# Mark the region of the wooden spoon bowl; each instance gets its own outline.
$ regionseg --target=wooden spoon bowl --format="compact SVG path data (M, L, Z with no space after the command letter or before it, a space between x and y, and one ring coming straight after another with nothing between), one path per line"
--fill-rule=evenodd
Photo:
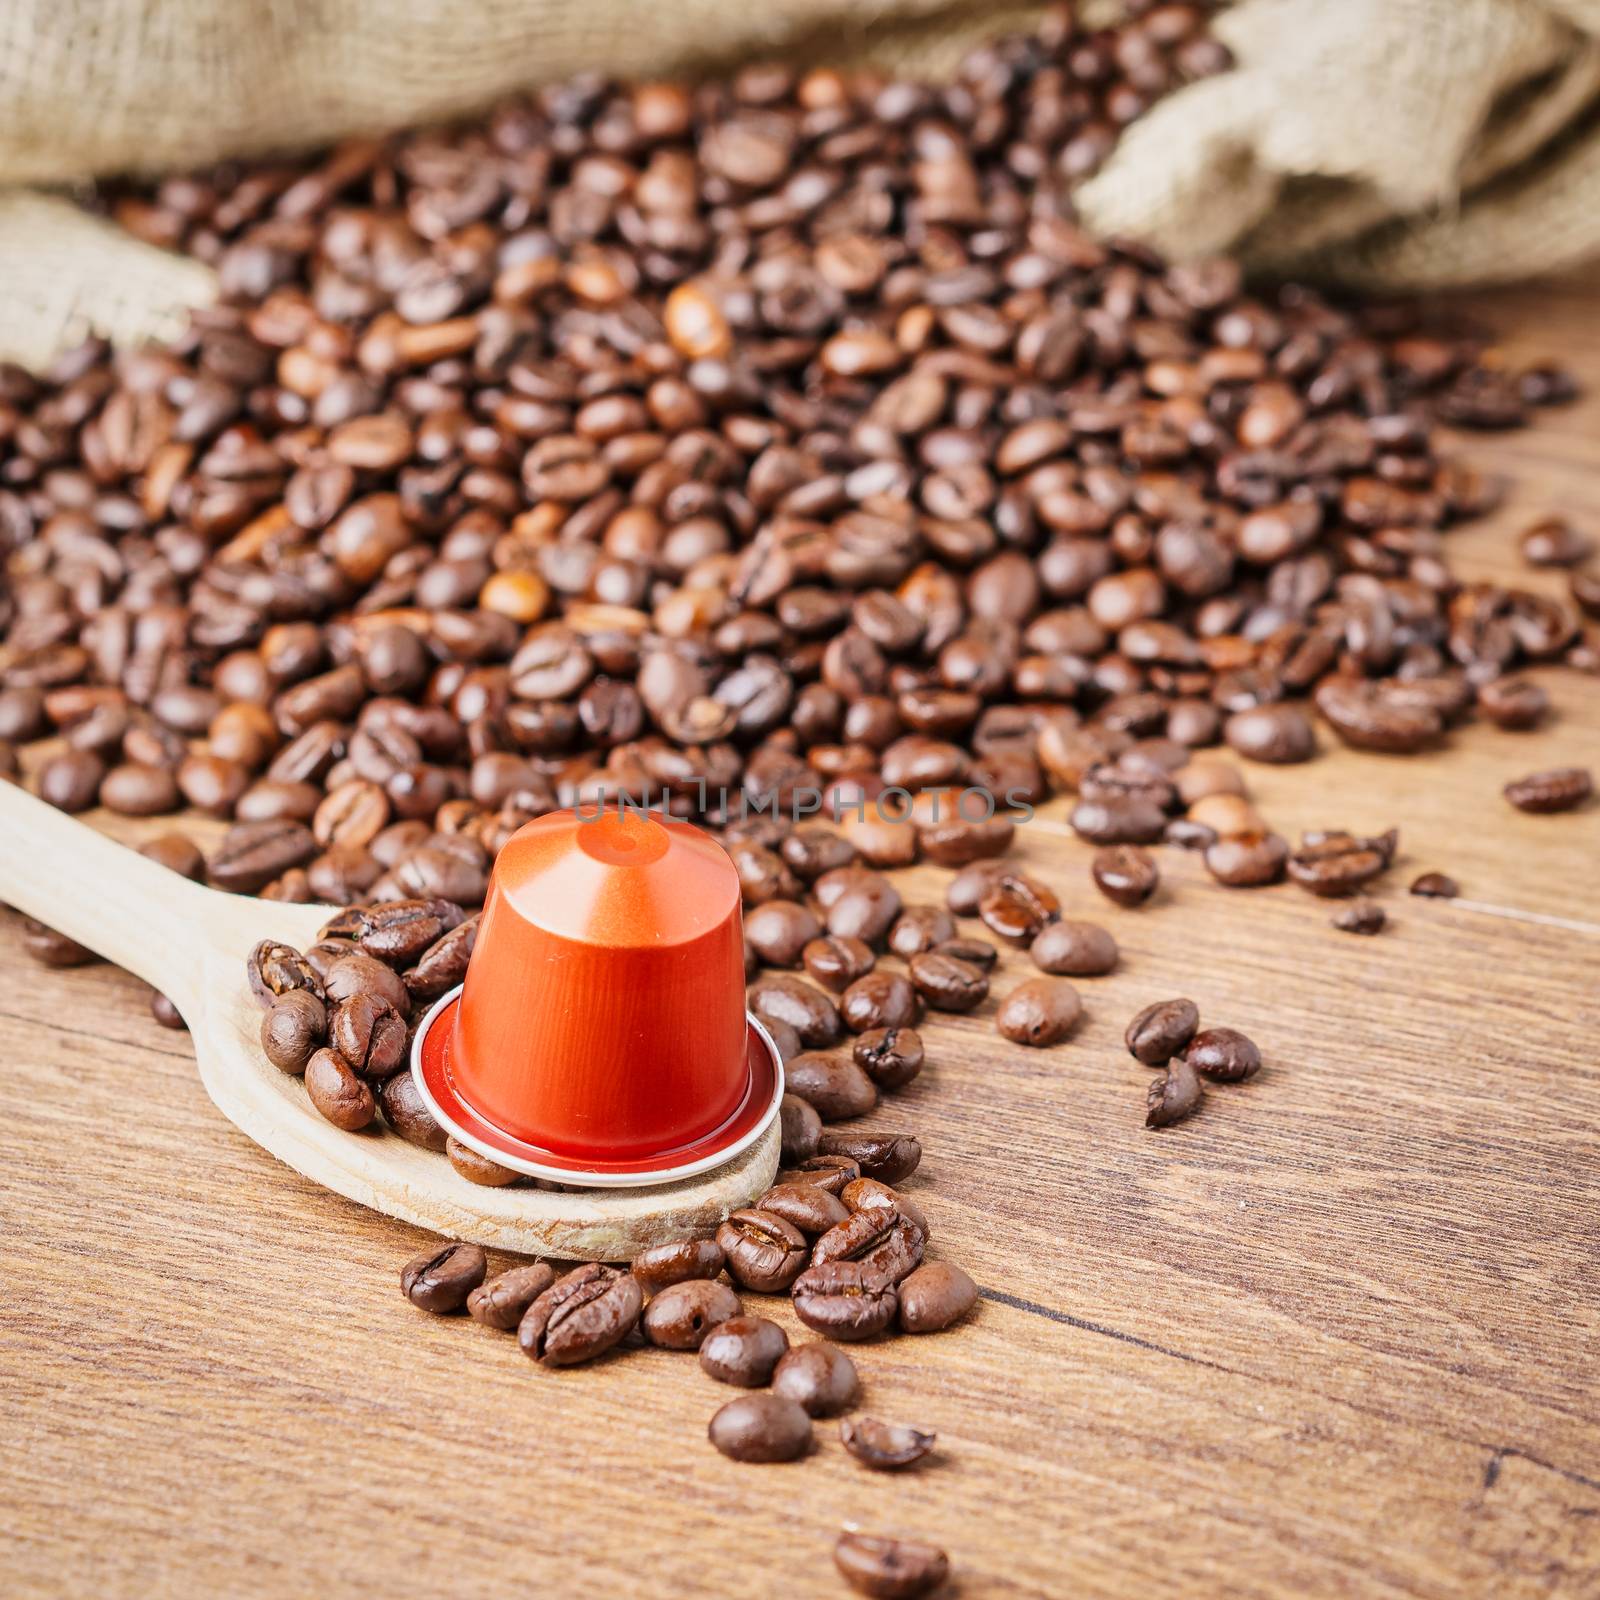
M61 813L14 785L0 782L0 899L162 990L180 1011L193 1038L201 1080L214 1103L250 1139L314 1182L373 1209L447 1236L514 1252L571 1259L626 1260L651 1245L712 1230L732 1210L749 1204L769 1186L777 1169L781 1135L775 1122L760 1139L724 1167L669 1185L637 1189L563 1190L482 1187L462 1179L444 1156L409 1144L379 1125L355 1134L335 1128L313 1109L300 1078L278 1071L259 1046L262 1010L246 983L246 956L263 938L307 948L334 911L326 906L292 905L229 894L194 884Z

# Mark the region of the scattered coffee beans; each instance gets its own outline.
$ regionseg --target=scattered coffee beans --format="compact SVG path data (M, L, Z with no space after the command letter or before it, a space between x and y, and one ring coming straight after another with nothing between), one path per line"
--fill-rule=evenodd
M1159 885L1159 871L1154 859L1147 850L1135 845L1116 845L1099 850L1093 858L1091 869L1093 881L1102 894L1115 904L1127 908L1139 907L1151 899Z
M1370 900L1358 899L1336 911L1331 918L1332 925L1341 931L1370 936L1379 933L1387 923L1387 916L1383 908Z
M1062 920L1047 926L1033 940L1029 953L1035 965L1047 974L1072 977L1105 975L1115 967L1118 957L1117 942L1108 931L1096 924L1082 921Z
M937 1261L925 1263L905 1278L899 1286L899 1319L902 1330L908 1333L919 1334L943 1330L965 1316L978 1301L978 1287L966 1272L952 1263Z
M1138 1060L1149 1065L1158 1065L1183 1052L1195 1034L1199 1024L1199 1009L1189 999L1177 999L1155 1003L1146 1007L1133 1018L1125 1031L1125 1041L1130 1053Z
M812 1440L812 1421L803 1408L793 1400L777 1393L745 1395L727 1403L714 1414L708 1428L709 1441L726 1457L744 1463L769 1463L793 1461L810 1451Z
M548 1366L574 1365L595 1359L618 1344L637 1324L643 1300L639 1285L632 1275L598 1263L588 1263L573 1270L539 1294L524 1314L518 1329L518 1342L524 1353Z
M758 1316L737 1314L705 1332L698 1345L701 1369L720 1382L748 1388L763 1387L769 1382L778 1363L788 1349L787 1336L776 1323Z
M854 1405L859 1397L860 1385L855 1366L846 1354L830 1343L817 1341L790 1348L784 1352L773 1371L771 1383L773 1392L798 1404L814 1419L836 1415Z
M1061 978L1036 978L1027 980L1013 989L1002 1003L996 1015L996 1025L1001 1034L1012 1042L1037 1047L1046 1047L1059 1043L1068 1036L1082 1015L1082 1002L1071 984Z
M1195 1034L1183 1053L1190 1066L1205 1077L1224 1082L1242 1081L1254 1076L1261 1068L1261 1057L1258 1047L1244 1034L1229 1028L1211 1028Z
M444 1314L460 1310L485 1278L487 1263L485 1252L476 1245L459 1243L427 1251L407 1263L401 1274L401 1288L406 1297L420 1309L436 1314Z
M865 1533L848 1528L840 1534L834 1548L834 1565L853 1589L876 1600L916 1600L932 1593L946 1583L950 1565L944 1550L927 1542Z
M708 1279L690 1279L670 1286L655 1296L644 1310L640 1325L646 1340L657 1347L674 1350L699 1350L710 1331L720 1324L726 1326L739 1316L741 1308L737 1295L726 1284Z
M1176 1056L1167 1063L1166 1070L1150 1084L1147 1096L1146 1126L1154 1128L1165 1127L1186 1118L1198 1109L1203 1093L1200 1080L1193 1066L1183 1056Z
M503 1331L515 1330L533 1302L554 1283L556 1275L550 1264L541 1261L514 1268L487 1279L471 1291L465 1304L472 1318L484 1326Z
M1593 792L1593 777L1586 768L1562 768L1532 774L1508 784L1503 791L1507 800L1519 810L1536 814L1556 813L1574 809L1584 803Z
M1457 897L1460 892L1459 886L1454 879L1445 874L1437 872L1427 872L1418 876L1410 885L1410 893L1419 897L1448 899Z
M632 1262L630 1271L645 1294L656 1295L672 1285L689 1280L716 1278L723 1270L725 1259L722 1247L715 1239L699 1238L658 1245L641 1252Z
M897 1470L915 1464L930 1453L936 1442L936 1435L904 1425L887 1423L875 1418L844 1418L839 1429L840 1440L847 1453L862 1465L873 1470Z

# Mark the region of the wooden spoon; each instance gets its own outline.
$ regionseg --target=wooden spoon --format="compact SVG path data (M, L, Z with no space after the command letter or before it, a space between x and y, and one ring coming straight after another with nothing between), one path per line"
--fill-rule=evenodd
M0 781L0 899L126 969L169 996L189 1025L203 1085L222 1113L252 1140L313 1181L369 1207L447 1236L517 1252L573 1259L625 1260L652 1244L710 1231L733 1209L749 1204L770 1185L777 1168L780 1138L776 1121L761 1139L725 1167L670 1185L643 1189L547 1190L516 1186L494 1190L466 1182L441 1155L410 1145L379 1125L354 1135L334 1128L312 1107L300 1079L272 1067L258 1044L262 1012L246 981L246 956L258 941L271 938L305 949L332 914L330 907L283 904L197 886L61 813L13 784Z

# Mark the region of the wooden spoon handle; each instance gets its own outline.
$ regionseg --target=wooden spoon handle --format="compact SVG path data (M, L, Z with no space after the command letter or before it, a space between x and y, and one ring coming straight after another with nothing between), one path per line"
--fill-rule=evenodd
M303 938L307 907L284 907L204 888L98 833L14 785L0 781L0 900L67 936L163 991L187 1018L193 1018L202 997L206 951L244 956L256 939L285 936L274 927L274 912L292 913Z

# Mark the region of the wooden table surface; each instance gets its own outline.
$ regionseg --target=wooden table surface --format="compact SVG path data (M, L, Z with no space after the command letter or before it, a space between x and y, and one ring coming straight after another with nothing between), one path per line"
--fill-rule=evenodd
M919 1132L928 1155L911 1187L932 1215L935 1250L970 1267L987 1298L957 1331L860 1348L868 1412L938 1430L939 1457L912 1476L870 1476L845 1457L829 1424L803 1464L740 1467L705 1442L707 1418L729 1396L685 1356L640 1352L564 1373L536 1369L506 1336L416 1313L397 1292L397 1269L425 1237L316 1189L245 1141L205 1099L185 1037L156 1028L136 981L106 967L46 973L24 958L13 920L0 925L0 1228L0 1592L24 1596L705 1595L800 1600L842 1593L829 1550L845 1520L943 1542L962 1596L1509 1597L1600 1593L1600 806L1548 819L1513 813L1498 792L1507 779L1552 764L1600 765L1600 682L1542 672L1558 713L1542 731L1515 735L1475 725L1426 763L1331 751L1307 768L1250 770L1254 791L1277 826L1401 827L1404 856L1381 890L1392 927L1375 940L1333 932L1327 906L1291 886L1250 894L1219 889L1182 852L1162 852L1167 884L1150 909L1120 913L1101 902L1057 806L1024 830L1023 854L1075 910L1113 926L1125 956L1114 976L1083 982L1088 1021L1067 1046L1035 1053L1001 1044L991 1011L930 1026L930 1069L868 1124ZM1555 591L1560 579L1523 570L1512 537L1535 513L1561 509L1600 533L1600 291L1568 286L1475 301L1518 358L1558 354L1585 377L1590 398L1474 450L1518 480L1503 513L1450 539L1458 570ZM1138 1005L1181 992L1261 1043L1269 1065L1251 1084L1213 1089L1199 1118L1162 1134L1141 1126L1147 1071L1122 1050L1121 1029ZM1460 901L1410 899L1405 885L1431 867L1460 879ZM919 871L907 898L941 896L945 874ZM787 1302L751 1302L791 1328Z

